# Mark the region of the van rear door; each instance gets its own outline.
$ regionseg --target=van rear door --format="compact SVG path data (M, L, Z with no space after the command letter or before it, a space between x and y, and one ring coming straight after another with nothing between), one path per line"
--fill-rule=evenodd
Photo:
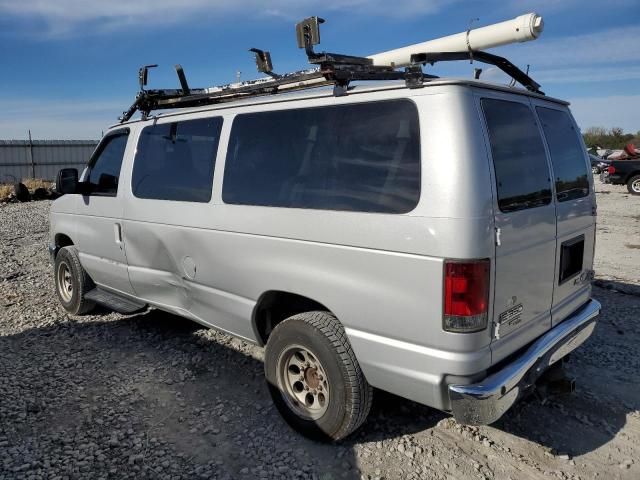
M563 105L537 100L532 101L541 125L553 173L555 198L557 215L557 239L552 310L552 325L556 325L590 299L591 285L595 239L595 197L589 159L578 128L568 109Z
M496 243L495 251L493 316L494 336L492 347L494 363L551 328L551 311L556 254L556 211L552 196L551 174L541 133L534 111L528 97L481 90L478 100L484 118L488 142L488 149L493 167L494 208Z

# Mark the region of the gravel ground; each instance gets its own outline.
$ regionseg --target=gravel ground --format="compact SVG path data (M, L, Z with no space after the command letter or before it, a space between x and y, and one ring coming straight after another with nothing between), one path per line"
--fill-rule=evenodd
M622 187L598 186L599 215L595 296L604 306L594 337L571 357L570 372L579 379L576 395L551 399L532 398L517 405L492 427L462 427L446 415L388 394L378 394L369 420L358 433L339 445L322 445L304 439L289 430L272 406L263 379L260 349L157 310L126 317L105 311L82 317L70 317L57 305L46 248L49 201L0 206L0 479L99 479L116 478L195 479L313 478L317 479L496 478L526 479L547 476L563 479L640 479L640 300L637 274L640 258L640 197L630 197Z

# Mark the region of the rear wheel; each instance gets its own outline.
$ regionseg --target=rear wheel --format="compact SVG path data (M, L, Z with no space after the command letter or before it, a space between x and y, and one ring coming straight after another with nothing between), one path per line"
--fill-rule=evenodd
M265 354L265 374L272 399L284 419L296 430L309 438L328 441L340 440L354 431L365 421L371 406L372 390L363 375L342 325L335 317L328 312L316 311L295 315L278 324L269 337Z
M640 195L640 175L636 175L632 177L631 177L627 183L628 192L634 195Z
M71 314L78 315L87 313L95 307L95 303L86 299L84 294L96 287L93 282L80 263L76 247L70 246L60 249L56 256L54 266L54 275L56 291L60 302L64 309Z

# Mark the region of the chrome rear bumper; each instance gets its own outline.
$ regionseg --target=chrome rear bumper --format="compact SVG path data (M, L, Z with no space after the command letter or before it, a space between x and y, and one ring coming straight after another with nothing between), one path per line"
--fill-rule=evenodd
M547 368L578 347L592 334L601 306L596 300L591 300L568 318L539 338L519 357L499 371L493 374L476 384L466 385L449 385L449 395L453 414L457 422L474 425L483 425L495 422L515 403L524 391L531 387Z

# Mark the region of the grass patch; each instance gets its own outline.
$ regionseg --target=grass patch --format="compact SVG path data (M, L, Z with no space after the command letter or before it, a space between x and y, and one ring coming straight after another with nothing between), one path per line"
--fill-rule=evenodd
M0 184L0 201L5 200L14 192L14 185Z
M48 190L53 186L53 182L47 180L39 179L23 179L22 182L28 189L32 194L38 188L44 188ZM8 199L10 195L14 194L14 184L13 183L9 184L0 184L0 201L4 201Z

